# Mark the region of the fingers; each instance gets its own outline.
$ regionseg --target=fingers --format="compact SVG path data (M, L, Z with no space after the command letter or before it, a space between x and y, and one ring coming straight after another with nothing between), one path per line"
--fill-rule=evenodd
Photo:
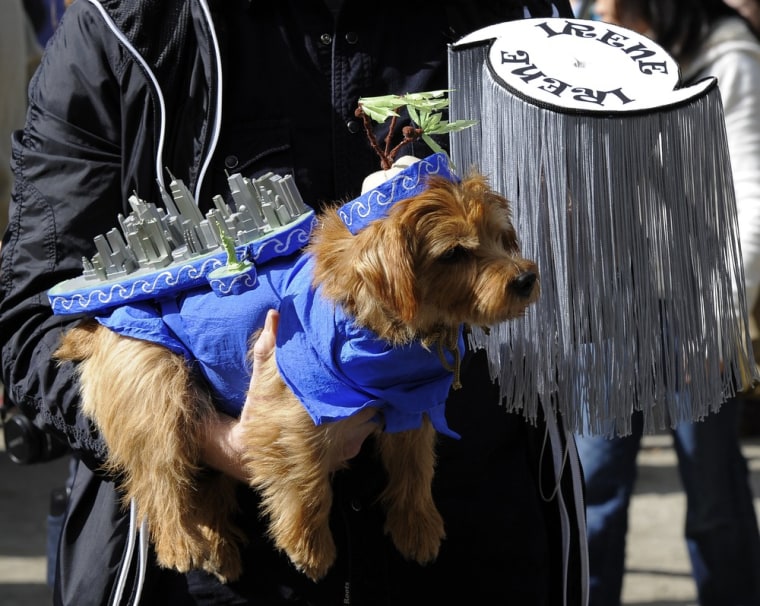
M241 420L254 415L255 402L253 396L253 387L260 375L259 371L266 361L275 353L276 337L279 321L279 312L275 310L268 310L264 326L253 347L253 371L251 379L251 386L241 416ZM383 422L381 416L376 408L369 407L361 410L344 421L345 429L341 463L355 457L359 452L363 443L369 435L382 428Z
M347 419L344 426L345 427L344 440L342 452L342 462L350 460L358 454L366 438L382 427L382 421L377 409L371 407L362 410Z
M273 354L276 342L276 336L279 320L279 312L270 308L267 314L264 327L254 346L253 352L254 364L254 369L256 364L267 359Z
M364 425L368 422L375 424L379 424L378 409L373 407L369 407L363 409L351 416L348 420L349 423L355 427Z
M251 379L246 397L241 413L241 420L250 420L255 405L254 386L257 382L262 380L263 368L274 353L276 342L276 335L279 319L279 314L277 310L270 309L267 314L264 326L253 347L252 363L253 363Z

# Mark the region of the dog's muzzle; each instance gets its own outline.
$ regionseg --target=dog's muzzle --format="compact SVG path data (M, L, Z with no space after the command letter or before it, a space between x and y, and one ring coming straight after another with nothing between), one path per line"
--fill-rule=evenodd
M518 275L515 279L511 281L508 287L511 293L521 298L528 298L532 296L538 279L537 273L532 271L525 271Z

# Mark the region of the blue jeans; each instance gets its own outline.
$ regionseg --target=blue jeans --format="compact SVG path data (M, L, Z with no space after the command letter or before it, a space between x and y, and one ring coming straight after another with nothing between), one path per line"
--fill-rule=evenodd
M739 402L734 399L725 403L718 413L709 415L704 421L682 424L672 431L680 476L687 501L685 536L700 606L760 606L760 536L750 488L746 461L741 452L738 437ZM585 476L590 568L590 606L615 606L620 604L629 506L636 478L636 458L641 444L642 430L641 413L634 416L632 434L623 438L575 437Z

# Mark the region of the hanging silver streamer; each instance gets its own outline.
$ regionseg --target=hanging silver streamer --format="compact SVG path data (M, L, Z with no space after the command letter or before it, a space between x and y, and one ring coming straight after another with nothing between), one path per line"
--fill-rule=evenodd
M488 176L493 186L510 199L523 254L539 263L542 297L523 318L496 327L487 335L473 328L472 344L487 349L493 379L498 380L506 408L536 420L541 401L550 401L569 429L592 435L624 435L630 432L632 411L643 410L645 431L651 432L685 421L698 420L717 410L726 399L758 379L749 333L734 192L718 86L706 86L699 95L669 108L626 114L558 111L514 93L495 79L487 64L488 43L449 48L451 119L478 119L478 126L452 135L452 160L461 173L473 166ZM734 287L739 293L738 309L732 300Z

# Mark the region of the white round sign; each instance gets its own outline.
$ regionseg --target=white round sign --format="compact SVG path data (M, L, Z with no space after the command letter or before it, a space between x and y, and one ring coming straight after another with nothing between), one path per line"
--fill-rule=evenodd
M680 88L680 71L677 63L669 53L647 37L626 28L598 21L574 19L549 18L520 20L502 23L479 30L459 40L454 47L492 41L488 56L489 66L496 80L518 94L556 109L586 112L636 112L676 104L691 98L713 84L714 79L708 79L690 87Z

